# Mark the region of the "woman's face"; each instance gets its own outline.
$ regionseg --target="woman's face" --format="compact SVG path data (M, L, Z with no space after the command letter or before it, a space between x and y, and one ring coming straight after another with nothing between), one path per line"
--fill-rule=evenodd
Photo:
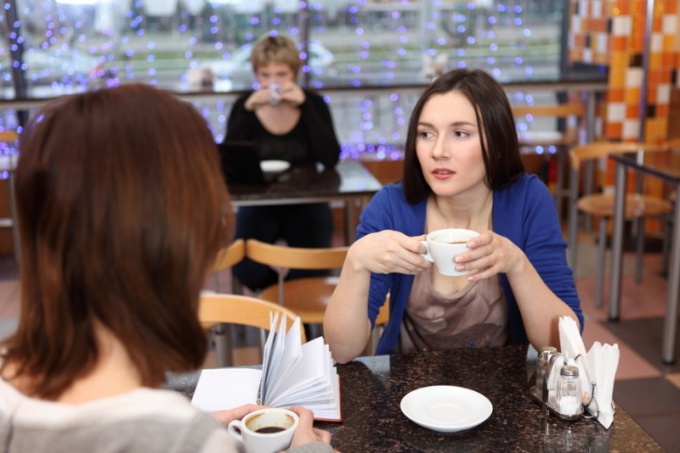
M273 82L276 82L282 86L288 83L295 81L295 74L288 64L273 62L258 67L255 73L257 81L261 87L266 88Z
M426 181L436 196L444 197L455 196L486 188L486 171L482 156L481 137L473 106L463 94L458 91L452 91L447 93L432 96L423 107L417 126L416 153Z

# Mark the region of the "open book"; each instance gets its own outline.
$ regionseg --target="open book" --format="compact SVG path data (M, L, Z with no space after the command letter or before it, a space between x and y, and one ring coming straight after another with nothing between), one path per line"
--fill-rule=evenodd
M203 369L192 399L192 404L202 410L209 412L233 408L241 405L253 403L276 407L288 408L292 406L302 406L313 411L315 420L334 421L341 421L339 378L328 347L324 342L323 337L319 337L304 344L301 343L300 322L298 317L286 334L286 320L273 315L270 330L263 351L262 369L237 368Z

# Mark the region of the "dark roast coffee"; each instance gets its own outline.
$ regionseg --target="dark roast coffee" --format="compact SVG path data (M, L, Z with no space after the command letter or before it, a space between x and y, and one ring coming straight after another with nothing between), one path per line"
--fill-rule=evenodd
M285 428L276 426L265 426L255 430L256 433L263 434L271 434L280 432L285 430Z

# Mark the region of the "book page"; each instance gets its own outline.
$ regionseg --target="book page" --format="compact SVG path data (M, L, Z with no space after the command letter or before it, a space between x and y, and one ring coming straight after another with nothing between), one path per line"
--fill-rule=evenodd
M279 359L278 363L273 367L271 380L268 384L267 394L269 399L273 397L272 395L280 391L279 389L284 386L287 378L295 367L302 357L301 331L300 319L298 316L293 323L285 336L281 335L280 337L285 339L282 345L281 350L276 353ZM283 327L285 333L285 323Z
M248 368L223 368L219 369L202 369L191 403L199 409L208 412L231 409L246 404L252 404L256 402L261 376L261 370Z
M323 352L324 343L322 337L318 337L302 346L302 355L296 366L291 368L284 379L277 385L278 391L274 394L270 394L271 398L268 404L277 405L289 405L294 404L294 400L300 391L310 394L316 391L325 391L325 374L326 366L324 361ZM294 398L289 398L290 394Z

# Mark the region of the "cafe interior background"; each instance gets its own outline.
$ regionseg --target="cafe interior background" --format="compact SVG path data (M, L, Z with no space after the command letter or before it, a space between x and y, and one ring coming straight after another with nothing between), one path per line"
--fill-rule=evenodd
M680 135L679 65L678 0L274 0L4 0L0 12L0 130L20 131L28 116L47 99L66 94L137 81L167 89L192 102L209 121L217 141L222 139L231 105L240 92L254 84L248 59L249 46L266 31L286 32L299 42L305 62L299 83L319 90L329 103L342 147L342 158L362 161L383 183L399 180L403 146L409 115L425 84L444 71L458 67L484 68L505 85L512 105L548 104L571 101L581 102L587 107L578 138L582 143L599 139L660 143ZM662 363L659 356L660 333L664 312L666 278L659 274L660 255L654 246L662 228L651 224L645 277L639 285L624 273L624 313L620 322L608 322L604 309L593 308L594 234L582 233L577 280L587 318L586 347L594 340L621 345L622 351L614 397L667 449L680 444L680 366ZM17 266L14 259L11 228L0 228L0 318L7 320L17 316ZM524 156L528 170L546 173L548 184L554 184L554 147L537 147ZM561 127L557 122L525 117L517 119L518 131ZM0 216L9 217L7 171L0 173ZM0 165L10 166L17 154L15 142L0 144ZM663 195L666 188L659 181L645 187L652 194Z

